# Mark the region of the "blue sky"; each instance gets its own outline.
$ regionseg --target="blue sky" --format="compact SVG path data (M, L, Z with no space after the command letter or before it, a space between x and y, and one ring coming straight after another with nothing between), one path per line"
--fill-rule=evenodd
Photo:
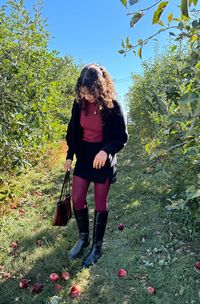
M81 63L85 64L95 62L106 67L107 70L115 81L115 88L123 104L123 98L127 92L131 82L131 73L137 73L141 72L141 61L138 56L134 56L131 52L125 58L117 52L121 47L121 40L129 36L131 41L135 44L139 38L146 38L158 30L161 26L152 26L151 23L153 11L145 16L143 19L136 24L135 28L130 28L130 16L126 16L126 8L121 4L120 0L107 0L95 1L88 0L80 1L82 0L73 1L61 0L53 1L43 0L43 5L42 16L48 19L48 28L53 38L50 39L49 50L55 49L60 52L60 56L71 55L76 63ZM153 53L154 40L144 48L143 54L143 58L147 59L151 57ZM168 44L168 34L164 33L157 37L161 46ZM36 0L24 0L25 7L30 11ZM179 4L179 0L173 0L173 6L178 13L177 5ZM140 9L140 3L131 7L131 11ZM141 9L146 2L150 4L156 3L153 1L142 1ZM165 16L170 12L169 8L164 15ZM0 4L5 4L5 1L0 1Z

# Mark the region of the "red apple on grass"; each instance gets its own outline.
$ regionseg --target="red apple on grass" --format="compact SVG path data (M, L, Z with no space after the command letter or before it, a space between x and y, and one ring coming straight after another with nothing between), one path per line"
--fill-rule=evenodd
M25 213L25 209L24 208L20 208L19 210L19 214L22 215L26 214Z
M56 284L55 286L55 290L59 291L60 289L61 291L62 287L60 284Z
M41 292L44 288L44 284L38 283L37 283L32 286L31 293L36 293L37 294Z
M72 299L77 298L81 295L81 290L79 286L77 285L73 285L70 290L70 294L71 298L74 298Z
M18 242L16 241L14 242L13 243L12 241L11 246L14 250L17 249L18 245Z
M40 191L36 191L33 193L37 196L43 196L43 193Z
M122 223L121 222L118 226L118 228L121 232L125 227L126 226Z
M118 273L118 277L125 277L127 275L127 271L125 269L121 268L122 269L119 269Z
M2 278L6 280L11 278L11 273L7 272L4 272Z
M155 293L155 288L151 286L148 286L147 289L147 293L151 295Z
M50 279L52 282L56 282L59 278L59 275L56 273L51 273L50 275Z
M28 287L30 280L26 279L21 279L19 283L19 287L22 289L26 289Z
M194 267L198 270L200 271L200 261L196 261L194 264Z
M70 279L70 273L68 272L63 272L62 275L62 279L66 281Z

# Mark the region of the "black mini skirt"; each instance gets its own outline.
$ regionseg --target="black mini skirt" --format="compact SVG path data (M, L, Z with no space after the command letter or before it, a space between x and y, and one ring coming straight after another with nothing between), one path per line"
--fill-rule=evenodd
M74 170L73 175L78 176L84 179L88 180L92 182L104 184L107 178L109 177L109 181L110 183L114 183L116 179L116 173L113 167L110 166L110 162L107 158L105 165L99 169L97 169L93 168L93 161L96 155L101 149L103 147L103 143L101 142L91 142L83 141L82 139L81 146L81 158L77 159Z

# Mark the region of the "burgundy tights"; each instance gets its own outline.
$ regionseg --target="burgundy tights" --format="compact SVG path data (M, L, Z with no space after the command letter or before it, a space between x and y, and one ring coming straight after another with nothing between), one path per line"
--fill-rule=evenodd
M77 176L73 176L72 183L72 200L74 209L80 210L86 207L86 199L87 193L90 183L90 181L83 179L82 178ZM98 183L94 183L94 194L95 210L99 212L100 212L108 210L108 194L110 187L109 178L107 178L106 182L103 184Z

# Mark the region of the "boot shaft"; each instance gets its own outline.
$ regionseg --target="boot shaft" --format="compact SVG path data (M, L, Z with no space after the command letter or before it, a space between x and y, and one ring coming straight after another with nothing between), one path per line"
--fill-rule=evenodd
M73 209L79 232L79 234L85 233L89 233L89 220L88 209L86 206L86 208L78 210L77 209Z
M108 209L107 211L99 212L95 210L94 215L94 221L93 236L93 240L98 243L102 243L105 232L106 227L107 223L108 215Z

